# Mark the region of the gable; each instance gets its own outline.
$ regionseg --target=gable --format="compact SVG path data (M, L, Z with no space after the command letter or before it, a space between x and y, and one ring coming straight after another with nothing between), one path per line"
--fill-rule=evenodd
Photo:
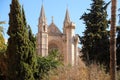
M48 28L48 34L51 35L61 35L62 33L61 32L54 23L51 23L49 27Z

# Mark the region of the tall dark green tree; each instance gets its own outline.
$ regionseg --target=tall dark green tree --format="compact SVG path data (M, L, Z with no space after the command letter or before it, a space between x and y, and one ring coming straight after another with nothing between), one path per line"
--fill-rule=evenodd
M29 53L28 60L33 70L33 76L34 74L35 75L37 71L36 66L37 68L37 62L36 49L36 38L32 33L32 31L29 25L28 26L28 30L29 44ZM35 77L36 76L34 76L34 77ZM35 80L36 80L36 79L35 78Z
M27 23L25 15L24 7L22 5L22 14L23 22L25 26L26 27L27 27Z
M110 2L106 4L104 1L105 0L92 0L91 9L86 9L90 12L86 13L84 13L80 19L83 19L84 21L84 23L86 27L85 26L86 30L83 32L83 36L81 38L82 49L83 57L82 55L83 60L90 63L94 62L104 64L108 64L109 62L109 31L107 31L108 26L109 22L106 18L107 18L108 14L107 16L107 10L106 12L107 6L108 6Z
M28 60L28 64L31 66L33 75L35 80L36 80L35 77L37 70L37 64L36 51L36 37L33 35L30 25L27 25L27 23L25 15L24 9L22 6L22 10L23 22L25 26L28 36L29 42L28 40L29 47Z
M36 60L34 51L31 40L29 38L28 30L26 26L26 22L24 21L26 21L25 16L23 11L24 11L21 7L18 0L12 0L12 2L10 6L9 21L9 28L7 34L8 32L9 38L8 40L7 55L8 62L7 67L8 65L7 74L8 72L7 76L8 80L35 80L34 77L34 73L36 65Z
M119 15L119 20L118 24L119 24L117 27L117 37L116 41L117 41L116 47L117 49L116 53L117 61L118 68L120 71L120 9L119 7L119 12L118 17Z

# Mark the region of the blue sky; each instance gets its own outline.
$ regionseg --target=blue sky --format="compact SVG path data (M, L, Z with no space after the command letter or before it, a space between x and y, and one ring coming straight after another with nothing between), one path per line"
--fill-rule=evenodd
M81 17L84 12L87 12L87 9L90 8L91 0L43 0L43 2L46 18L47 16L47 21L48 25L50 25L52 18L50 17L54 16L54 23L57 25L62 32L64 18L65 16L66 8L68 7L69 12L71 21L75 23L76 24L76 28L75 33L80 35L81 37L82 35L82 33L85 29L85 27L82 20L80 20L79 21L80 15ZM38 23L38 19L40 15L41 6L42 4L42 0L19 0L20 4L24 6L27 22L31 27L34 34L36 34L38 30L38 26L37 28ZM5 33L4 35L7 40L8 36L6 33L9 25L8 26L9 17L8 15L10 11L10 6L9 6L11 2L11 0L0 0L0 21L6 21L6 23L7 24L3 25L5 29L4 31ZM109 4L108 9L108 19L110 19L110 12L111 14L110 7L111 7ZM120 8L120 6L118 4L120 4L120 0L118 0L117 6L118 7ZM105 2L109 2L111 0L105 0Z

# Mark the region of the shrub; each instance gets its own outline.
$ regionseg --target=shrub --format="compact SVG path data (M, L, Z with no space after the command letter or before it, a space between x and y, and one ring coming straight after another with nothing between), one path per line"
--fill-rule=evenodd
M49 79L50 80L110 80L110 78L109 74L105 72L105 69L101 66L95 65L97 64L93 64L88 67L82 66L83 65L71 66L62 66L53 71L49 72L51 75Z
M44 79L48 80L49 76L49 72L52 70L57 68L59 64L60 66L61 62L57 59L59 56L58 54L60 54L56 51L58 50L55 50L51 51L51 53L48 53L50 54L46 57L39 57L41 56L37 57L37 61L38 67L37 65L38 71L38 73L36 75L36 79L39 80Z

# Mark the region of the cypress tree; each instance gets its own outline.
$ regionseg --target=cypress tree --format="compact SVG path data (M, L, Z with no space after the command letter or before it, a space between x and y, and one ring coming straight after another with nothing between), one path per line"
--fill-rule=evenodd
M34 49L36 49L36 37L34 37L34 34L33 36L32 31L30 25L28 25L28 29L29 39L31 41L31 45L32 44Z
M22 7L22 14L23 22L25 26L26 28L27 26L26 17L25 16L25 12L23 6Z
M82 33L84 34L81 38L82 49L83 57L82 55L83 60L90 63L94 62L103 64L107 64L108 67L109 65L108 66L109 60L109 31L107 31L109 21L106 19L108 15L107 16L107 12L106 9L110 2L106 4L103 0L92 0L93 3L91 5L91 9L86 9L90 12L89 13L85 13L80 17L82 18L79 18L84 20L85 27L86 25L86 30Z
M31 70L32 70L32 74L34 77L35 79L35 75L37 71L37 64L36 51L36 37L33 35L30 25L27 25L27 23L25 15L24 9L22 6L22 10L23 22L24 23L28 36L28 40L29 38L28 44L29 50L27 60L28 62L26 63L28 63Z
M7 53L8 61L8 65L7 63L8 67L7 73L8 80L34 80L34 72L33 74L35 67L35 56L31 56L34 55L34 50L32 53L31 51L31 47L29 43L30 43L28 32L27 28L25 24L26 22L24 21L26 21L25 17L23 10L20 5L18 0L12 0L12 2L10 6L9 21L9 28L7 34L8 32L9 37L8 42Z
M28 61L29 61L31 66L33 70L33 71L34 76L37 71L36 66L37 68L37 64L36 51L36 38L32 33L32 31L29 25L28 26L28 30L29 44L29 52Z

